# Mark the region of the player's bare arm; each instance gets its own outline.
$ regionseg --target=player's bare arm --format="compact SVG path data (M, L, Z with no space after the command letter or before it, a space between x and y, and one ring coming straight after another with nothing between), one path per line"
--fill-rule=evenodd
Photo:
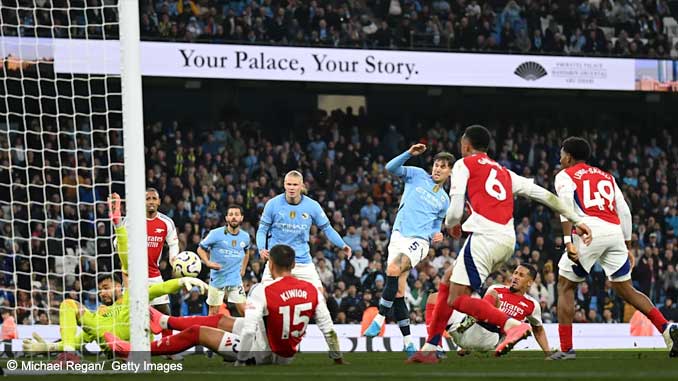
M549 346L548 341L544 327L541 325L532 325L532 329L534 337L537 342L544 353L545 357L548 357L551 353Z

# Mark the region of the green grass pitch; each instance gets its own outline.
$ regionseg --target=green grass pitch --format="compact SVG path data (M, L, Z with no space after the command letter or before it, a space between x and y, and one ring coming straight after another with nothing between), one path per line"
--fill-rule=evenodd
M404 364L404 353L350 353L345 356L351 365L336 366L323 354L301 353L290 366L268 366L236 368L218 358L209 359L201 355L187 356L182 363L182 372L144 374L123 374L51 375L38 378L34 376L8 376L13 379L38 380L139 380L153 379L165 381L209 381L254 380L258 381L307 380L315 381L392 380L409 379L432 380L602 380L678 380L678 359L669 359L665 351L579 351L577 361L545 361L540 352L521 351L512 353L505 357L497 359L488 355L476 354L461 358L451 353L449 358L436 365ZM5 369L6 359L0 363Z

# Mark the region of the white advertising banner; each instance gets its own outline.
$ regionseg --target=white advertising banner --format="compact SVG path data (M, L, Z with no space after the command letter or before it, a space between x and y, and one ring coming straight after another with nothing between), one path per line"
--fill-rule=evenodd
M662 349L666 347L663 338L657 331L653 336L631 336L629 324L574 324L573 329L573 341L575 349ZM360 325L335 325L339 337L342 351L347 352L368 352L401 351L403 347L402 337L397 325L391 324L386 326L384 337L380 337L369 339L360 335ZM13 340L13 351L21 351L21 343L23 338L30 338L33 332L37 332L48 341L54 341L60 338L58 325L38 326L17 325L19 339ZM328 350L324 338L317 326L312 324L308 326L306 335L300 345L300 350L307 352L322 352ZM545 328L550 347L555 348L559 347L558 324L545 324ZM426 330L425 325L412 325L411 333L414 339L423 345L426 337ZM539 346L533 338L528 338L517 345L515 349L520 350L540 350ZM95 344L90 344L87 349L95 351L99 348ZM443 342L445 349L449 349L450 340Z
M323 48L313 48L158 42L141 42L142 75L164 77L239 79L325 82L454 86L510 87L521 88L609 90L629 91L637 88L636 59L609 58L432 52ZM4 37L0 41L0 54L4 57L11 55L25 59L53 59L56 73L115 74L119 72L119 41L51 39L36 39ZM97 57L97 63L104 57L106 64L92 66L90 57ZM658 71L651 67L650 72Z

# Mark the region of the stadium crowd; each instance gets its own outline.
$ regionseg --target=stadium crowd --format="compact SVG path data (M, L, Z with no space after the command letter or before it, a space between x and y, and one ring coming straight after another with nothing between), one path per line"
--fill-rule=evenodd
M245 207L245 221L241 227L253 237L265 202L282 191L282 178L289 169L301 169L311 196L320 202L338 232L353 249L354 256L348 260L315 229L311 233L311 252L326 291L330 310L336 323L360 322L364 311L377 303L384 286L387 245L404 183L384 170L385 163L408 147L413 137L429 145L426 154L407 163L430 169L432 155L445 149L458 156L458 140L463 130L461 123L440 121L424 126L374 128L363 109L356 113L349 109L314 113L307 121L308 128L282 141L268 141L267 128L256 122L235 119L221 122L213 130L200 132L180 123L150 123L146 129L147 184L159 190L162 200L160 210L173 219L178 229L181 250L196 251L199 241L211 229L222 225L226 205L236 203ZM108 164L123 160L118 132L110 132L111 148L102 155L82 137L76 139L81 150L76 160L82 165L93 151L94 161L108 170L94 170L94 187L87 172L67 168L26 176L46 162L60 161L51 151L36 155L17 141L10 155L16 171L9 173L6 164L10 159L8 150L0 150L0 181L3 207L0 212L0 305L15 313L18 324L45 324L58 322L58 304L64 298L77 299L93 310L97 306L96 274L117 269L105 201L109 191L123 192L121 166ZM678 320L678 312L672 302L678 297L678 193L678 147L672 143L676 133L665 130L652 132L649 138L629 129L600 128L583 135L591 141L595 154L592 163L612 172L625 193L633 214L633 252L637 261L632 275L636 286L662 308L668 319ZM559 219L543 207L518 198L515 213L517 244L511 264L528 261L537 267L540 274L530 292L540 301L545 322L556 322L557 264L563 249ZM491 153L500 163L552 190L559 163L559 141L569 133L564 129L553 129L544 135L536 125L527 121L514 125L488 124L494 135ZM435 290L445 269L451 265L463 241L449 238L431 247L430 257L410 272L407 298L413 323L422 323L427 295ZM611 289L598 265L576 292L577 307L576 322L617 322L629 319L623 304ZM195 293L187 293L172 299L174 314L205 314L205 299ZM255 251L245 274L245 288L261 280L264 266ZM488 278L487 284L506 281L507 273L501 270ZM172 276L165 255L159 266L166 279ZM41 144L56 146L55 134ZM27 147L41 143L27 139ZM201 277L208 276L205 265Z
M429 49L500 52L664 57L675 56L678 31L667 2L663 0L588 0L570 1L548 0L431 0L312 1L284 0L146 0L141 2L141 33L144 38L177 41L226 42L392 49Z
M678 27L666 0L397 0L341 1L259 0L144 0L140 2L140 24L142 38L150 40L277 44L285 45L396 49L423 49L558 54L606 55L636 57L668 57L677 55ZM35 11L28 8L17 8L18 0L2 2L3 36L32 36L66 38L116 38L118 34L115 3L102 0L87 0L71 1L69 10L64 0L42 0Z

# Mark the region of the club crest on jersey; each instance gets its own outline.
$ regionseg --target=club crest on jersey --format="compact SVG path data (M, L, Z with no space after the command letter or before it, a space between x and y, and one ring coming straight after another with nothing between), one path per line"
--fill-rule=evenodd
M520 300L519 305L520 305L526 308L529 306L525 303L526 302L521 301Z
M160 228L156 228L155 231L155 233L160 233L164 232L164 229Z
M296 215L296 212L294 211L290 211L289 215L291 219L295 219Z
M309 218L309 214L304 212L303 214L302 212L302 216L301 214L302 219L307 219Z
M232 240L231 245L232 243L232 247L235 247L233 248L237 247L237 240Z
M240 246L241 248L245 248L246 245L245 242L240 242Z

